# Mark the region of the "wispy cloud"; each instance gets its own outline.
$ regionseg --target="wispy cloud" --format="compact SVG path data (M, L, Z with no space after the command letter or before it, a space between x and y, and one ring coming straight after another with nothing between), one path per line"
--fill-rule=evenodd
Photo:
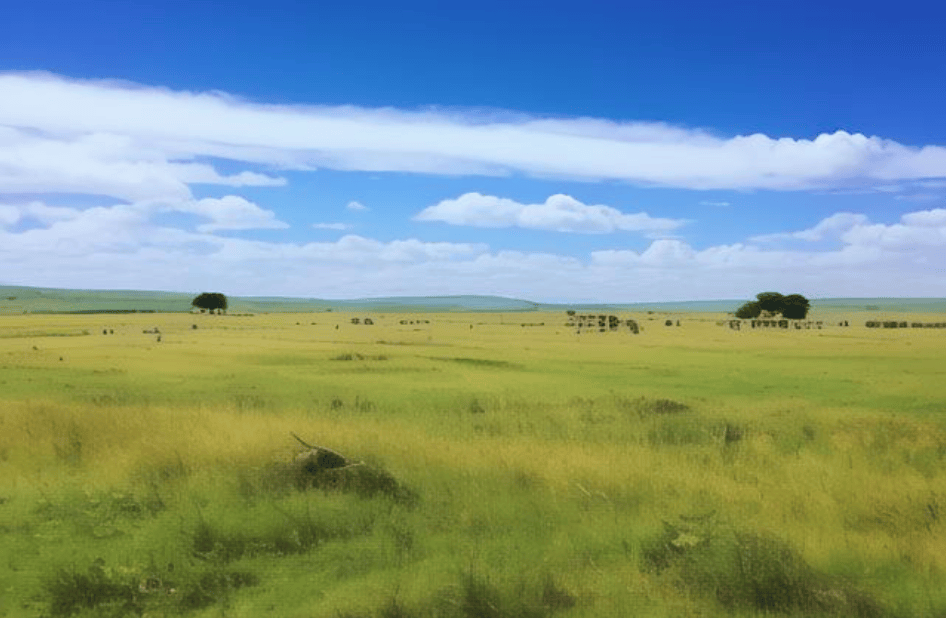
M369 208L357 201L350 201L346 206L347 209L355 211L365 211L369 210Z
M719 201L703 200L699 202L699 205L704 206L723 207L727 207L731 205L731 203L727 201Z
M943 194L927 193L916 193L914 194L903 194L895 196L895 199L902 201L914 202L919 203L939 201L946 199Z
M255 104L220 92L192 93L106 81L76 81L39 73L0 73L0 192L51 190L103 194L127 199L190 198L188 183L203 182L230 185L277 185L285 181L276 174L255 168L227 177L195 159L220 157L270 169L307 170L323 167L340 170L397 171L430 174L512 174L592 180L615 179L639 184L697 189L832 189L946 177L946 148L938 145L908 146L886 139L841 131L808 139L787 137L775 138L760 134L720 137L701 131L653 123L581 118L532 118L518 114L485 116L473 111L402 110Z
M562 194L552 195L542 204L523 204L511 199L481 194L473 192L464 194L455 199L444 200L423 210L414 217L420 221L439 221L452 224L491 228L518 227L560 232L603 233L618 231L632 231L661 232L676 229L687 221L652 217L645 213L626 214L612 207L601 205L587 205L570 196Z
M346 224L342 223L314 223L311 227L315 229L330 230L345 230L350 228L350 226Z

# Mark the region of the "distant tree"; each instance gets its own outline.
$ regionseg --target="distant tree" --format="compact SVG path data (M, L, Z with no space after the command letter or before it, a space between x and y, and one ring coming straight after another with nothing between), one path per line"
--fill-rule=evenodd
M226 296L221 293L205 293L200 294L192 300L192 306L203 310L207 310L213 314L215 310L220 313L226 310L228 306L228 302Z
M761 313L762 309L760 303L755 301L749 301L741 306L735 313L735 317L741 319L756 319Z
M810 306L809 300L800 294L791 294L783 298L784 306L782 310L782 317L789 319L806 319Z
M785 304L784 297L782 294L775 292L764 292L757 295L757 300L761 310L773 315L781 314Z

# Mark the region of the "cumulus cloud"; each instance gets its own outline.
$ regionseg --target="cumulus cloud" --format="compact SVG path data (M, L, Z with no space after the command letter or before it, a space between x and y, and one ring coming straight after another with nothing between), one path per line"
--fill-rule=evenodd
M0 73L0 185L0 191L33 191L38 186L56 186L58 190L97 193L130 199L188 197L188 182L213 182L233 185L282 183L280 178L251 170L231 176L219 175L194 159L217 157L283 169L310 170L322 167L340 170L397 171L430 174L512 174L591 180L614 179L638 184L699 189L828 189L946 178L946 148L938 145L908 146L880 137L839 131L810 139L756 134L721 138L703 131L652 123L583 118L532 118L519 114L483 114L471 111L404 110L259 104L217 92L192 93L106 81L75 81L43 73Z
M946 227L946 209L939 208L935 209L904 214L901 218L903 224L913 227Z
M73 219L79 216L79 211L73 208L51 206L39 201L32 201L27 203L14 205L0 204L0 226L9 227L19 222L35 223L41 225L47 225L55 222Z
M187 212L212 222L192 229L166 223L162 216L171 206L149 202L84 208L49 207L40 202L0 205L0 282L59 287L191 290L219 286L221 273L239 274L229 278L230 294L335 297L435 294L496 294L542 301L632 301L749 298L762 289L792 289L813 298L836 296L946 296L941 264L946 238L946 208L909 212L893 222L879 223L854 213L839 213L810 228L827 238L831 236L840 246L826 250L804 242L791 250L769 248L765 243L736 243L699 248L679 239L659 238L636 250L618 246L577 257L550 252L516 251L474 243L428 242L413 238L382 240L349 234L328 242L285 242L254 240L219 234L240 219L243 209L259 218L259 209L223 199L179 204L175 212ZM18 225L29 218L31 226Z
M221 230L280 229L289 228L288 224L278 220L272 211L263 209L251 202L239 196L230 195L220 198L205 198L200 200L177 203L167 207L171 210L195 214L210 219L210 222L199 225L197 229L202 232L211 232Z
M921 251L927 248L946 246L946 210L940 208L913 212L902 215L899 222L890 224L872 223L866 215L846 212L834 214L822 220L813 227L801 231L753 236L750 241L763 244L775 241L788 240L816 241L831 240L843 244L849 251L879 248L904 252Z
M346 206L347 209L355 211L363 211L370 210L366 206L357 201L350 201Z
M784 240L798 240L814 242L829 238L835 239L853 228L866 224L868 219L864 214L841 212L826 218L813 227L808 229L794 232L769 234L754 236L750 240L763 243Z
M444 200L423 210L414 217L420 221L439 221L452 224L491 228L516 227L562 232L603 233L618 231L635 231L660 232L672 230L683 225L687 221L652 217L644 213L626 214L612 207L600 205L586 205L570 196L562 194L551 195L543 204L523 204L511 199L471 192L464 194L455 199Z

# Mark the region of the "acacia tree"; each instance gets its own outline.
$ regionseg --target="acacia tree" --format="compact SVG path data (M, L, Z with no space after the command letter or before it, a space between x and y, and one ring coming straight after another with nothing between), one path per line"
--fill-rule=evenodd
M737 309L734 316L740 319L754 319L760 316L763 311L773 316L779 314L786 319L803 319L807 316L810 306L808 299L799 294L792 294L785 296L776 292L765 292L757 295L757 300L747 302Z
M772 315L780 314L785 306L784 297L782 294L775 292L763 292L756 296L759 305L762 311L768 312Z
M810 306L809 300L800 294L791 294L783 298L784 306L781 313L783 317L787 319L805 319L808 313Z
M208 293L204 292L193 299L192 306L196 307L202 310L206 310L213 314L215 309L218 314L226 310L228 305L227 299L225 295L221 293Z
M756 319L761 313L762 309L758 301L749 301L741 306L735 313L735 317L739 319Z

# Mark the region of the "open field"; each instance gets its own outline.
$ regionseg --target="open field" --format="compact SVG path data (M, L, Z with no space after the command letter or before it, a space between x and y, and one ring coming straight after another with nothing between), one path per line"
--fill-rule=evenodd
M946 330L864 328L867 319L897 319L896 313L839 311L812 315L826 324L824 330L731 330L717 325L725 314L621 313L644 326L644 332L573 332L562 313L312 313L226 316L178 314L68 315L0 315L0 616L440 616L444 617L571 616L946 616ZM366 473L347 484L301 489L285 465L302 449L289 432L364 462ZM946 322L944 314L910 313L910 322ZM351 324L352 317L371 317L373 325Z

